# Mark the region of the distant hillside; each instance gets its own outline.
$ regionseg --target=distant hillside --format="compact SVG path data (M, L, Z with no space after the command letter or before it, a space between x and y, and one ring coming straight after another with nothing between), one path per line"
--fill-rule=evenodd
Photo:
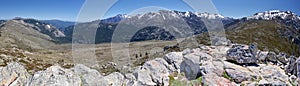
M6 20L0 20L0 24L4 23Z
M265 50L269 50L279 52L283 52L287 53L291 55L300 55L299 44L298 45L291 40L288 39L290 38L285 36L286 33L291 31L292 34L297 34L299 37L299 33L297 32L293 32L292 28L289 27L284 24L277 22L273 20L254 20L256 21L251 21L240 23L238 23L236 27L232 27L232 28L236 28L238 30L231 30L227 31L227 35L229 39L233 42L238 43L250 44L251 43L256 43L260 49ZM297 39L292 38L295 40Z
M183 37L200 34L200 38L198 38L198 42L202 44L207 44L208 39L207 28L202 20L204 19L211 20L220 20L225 27L227 36L232 42L237 43L245 44L256 43L261 50L283 51L289 54L299 55L300 37L300 17L294 13L290 11L284 11L274 10L256 13L253 15L239 19L235 19L223 16L219 14L214 14L194 12L184 12L165 10L160 10L160 11L134 15L117 15L117 16L102 20L98 20L90 22L80 23L74 26L74 22L66 22L58 20L48 20L42 21L31 19L17 19L5 21L0 21L1 34L2 36L5 29L2 28L9 28L11 34L20 35L29 34L34 35L38 34L44 36L37 36L32 38L40 38L44 40L53 41L53 43L71 43L72 41L73 35L79 36L73 41L84 42L84 37L79 37L82 36L75 33L73 33L74 27L81 30L85 33L96 33L95 43L104 43L111 42L113 35L117 29L121 30L121 39L126 39L131 36L130 41L162 40L173 40L177 38L173 35L192 34ZM139 29L137 33L131 34L127 34L132 32L132 29ZM8 38L21 39L15 37L9 36ZM27 29L31 31L21 31ZM35 31L39 33L30 33ZM31 40L31 37L25 39ZM62 27L59 29L56 27ZM96 30L96 32L91 32ZM10 43L2 42L8 44ZM40 42L35 42L38 44Z
M53 45L54 45L58 38L65 37L65 36L62 32L53 26L49 24L40 22L37 20L33 19L29 19L15 18L17 19L10 20L3 22L1 26L0 27L0 46L3 47L18 47L20 48L29 50L34 49L39 49L51 47Z
M128 38L134 41L157 40L173 40L174 38L174 34L178 35L179 36L185 37L200 33L207 32L204 22L200 20L202 19L219 20L223 22L225 24L229 24L235 21L235 19L227 17L217 14L202 13L194 12L196 13L190 12L185 12L165 10L161 10L157 12L149 12L144 14L132 15L119 15L107 19L84 23L77 24L76 27L78 29L85 30L88 32L89 29L97 29L96 42L97 43L111 42L112 34L115 30L117 26L120 26L119 24L124 25L126 26L122 26L118 29L124 32L123 36L124 38L121 39L127 39L126 37L131 37L131 35L134 35L133 38ZM72 37L73 33L74 26L70 26L65 29L64 32L65 33L67 37ZM140 29L138 33L132 34L124 34L128 32L125 31L134 31L134 29ZM160 27L158 28L148 28L150 27ZM171 35L165 33L175 33ZM167 36L169 38L161 38ZM80 41L80 38L75 40ZM135 24L135 27L131 26ZM152 37L147 37L149 36L154 36ZM164 29L165 30L160 30L160 29ZM190 30L185 30L188 29Z
M72 25L75 25L75 22L68 21L56 20L41 20L41 22L48 23L54 26L62 31L64 31L65 28Z

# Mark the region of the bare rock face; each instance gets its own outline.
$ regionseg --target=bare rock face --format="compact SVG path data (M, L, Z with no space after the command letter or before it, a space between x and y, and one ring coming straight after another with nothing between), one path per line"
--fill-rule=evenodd
M23 66L18 63L11 63L9 64L5 67L0 67L0 86L24 86L28 81L31 77Z
M68 69L61 68L60 66L51 66L44 71L40 71L35 73L32 78L29 82L28 85L31 86L80 86L82 83L79 75L76 75L72 70Z
M255 63L257 62L256 53L257 53L256 51L256 47L253 45L248 46L244 45L233 45L233 47L227 51L227 60L235 61L236 62L242 64Z

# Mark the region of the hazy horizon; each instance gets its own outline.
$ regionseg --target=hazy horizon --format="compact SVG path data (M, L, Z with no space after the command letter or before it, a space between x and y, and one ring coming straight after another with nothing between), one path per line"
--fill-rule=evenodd
M78 0L71 2L68 0L25 0L27 1L21 0L3 0L0 6L0 10L2 10L0 17L1 20L5 20L12 19L16 17L28 18L32 18L40 20L54 20L73 21L77 21L77 16L80 12L81 7L84 5L85 0ZM293 0L288 2L284 0L275 1L271 2L268 0L255 0L247 1L233 0L225 2L218 0L212 0L213 3L218 11L218 13L224 16L234 18L239 18L249 16L254 14L254 13L266 11L270 10L274 10L291 11L299 15L300 14L300 10L296 9L300 7L300 6L296 4L300 2L299 0ZM133 11L140 8L145 7L154 6L166 8L171 10L184 11L190 11L194 12L193 9L186 4L181 0L163 0L165 1L157 0L138 0L140 1L132 0L119 0L119 2L113 5L105 15L104 17L100 18L95 18L92 20L85 20L90 21L112 17L118 14L128 14Z

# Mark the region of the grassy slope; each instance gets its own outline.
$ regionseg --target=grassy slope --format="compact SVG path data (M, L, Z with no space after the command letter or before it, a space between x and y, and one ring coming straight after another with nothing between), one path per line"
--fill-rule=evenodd
M295 55L299 56L299 52L298 54L299 49L298 46L292 43L287 38L281 37L281 32L280 34L279 30L288 29L285 25L278 23L274 21L269 21L262 20L258 21L253 21L239 24L238 26L240 26L237 28L243 28L241 29L240 29L232 31L227 31L227 36L232 42L237 43L246 44L255 43L257 44L259 49L264 50L269 50L277 52L284 52L291 55Z
M22 24L18 23L15 21L7 21L5 25L0 28L1 34L0 38L1 42L0 43L0 47L16 47L27 50L37 49L41 49L48 48L54 44L51 38L48 36L37 31L32 28Z
M282 24L275 21L260 20L256 20L254 21L244 22L240 22L236 24L234 24L228 27L226 32L227 38L231 40L234 43L245 44L249 44L253 43L257 45L260 50L266 50L278 52L282 52L286 53L290 55L294 55L299 56L299 47L295 44L291 43L291 41L286 38L282 37L281 34L283 32L279 32L281 31L289 29L290 28ZM198 43L209 45L209 35L206 33L204 33L197 36Z
M275 21L259 20L255 20L257 21L241 22L234 24L228 27L226 32L227 38L233 42L234 43L245 44L249 44L253 43L257 45L260 50L266 50L278 52L284 52L290 55L294 55L299 56L299 46L296 45L286 38L282 37L280 32L278 31L282 31L290 29L289 27ZM198 35L197 38L198 43L208 45L210 44L209 38L209 34L205 33Z

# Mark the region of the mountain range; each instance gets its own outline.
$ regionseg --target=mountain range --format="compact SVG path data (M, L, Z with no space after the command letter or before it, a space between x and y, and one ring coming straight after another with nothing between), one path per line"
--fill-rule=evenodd
M48 23L54 26L59 29L59 30L64 31L65 28L72 25L75 25L75 22L69 21L55 20L41 20L41 22Z
M250 16L237 19L223 16L219 14L215 14L194 12L185 12L165 10L161 10L156 12L150 12L142 14L132 15L120 14L110 18L88 22L75 24L75 22L69 22L57 20L41 20L21 18L17 18L10 20L0 20L0 32L1 46L15 46L27 48L36 48L49 47L49 45L54 45L58 43L72 43L73 29L75 27L87 32L92 31L89 29L97 29L95 43L102 43L111 42L113 34L117 28L122 37L121 39L131 39L128 41L162 40L173 40L177 38L182 38L194 35L198 35L199 39L203 39L203 34L207 33L207 28L202 20L213 20L222 22L226 31L227 38L228 38L233 42L246 44L253 43L257 43L261 49L268 49L278 51L284 51L289 54L299 54L299 50L300 40L299 36L300 28L300 17L291 11L284 11L274 10L256 13ZM136 33L125 31L131 31L137 29ZM202 43L208 40L198 40ZM85 39L76 39L75 41L80 41ZM121 34L123 33L134 33L132 34Z

